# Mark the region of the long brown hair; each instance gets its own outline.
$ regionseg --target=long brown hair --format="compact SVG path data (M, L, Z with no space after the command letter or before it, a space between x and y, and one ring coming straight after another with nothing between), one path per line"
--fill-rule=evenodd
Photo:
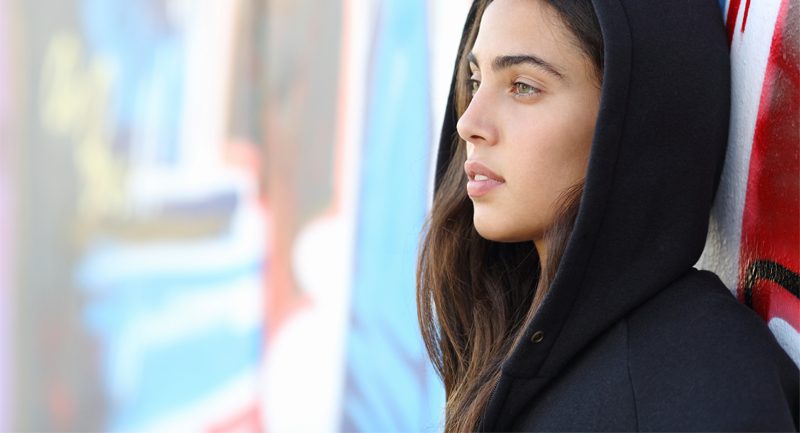
M416 278L418 318L424 342L431 361L444 383L446 395L445 432L476 431L494 386L500 375L500 366L523 335L525 324L532 320L550 287L573 227L583 189L583 181L562 193L554 223L545 234L548 246L546 266L542 270L534 242L502 243L486 240L479 235L473 226L473 208L464 188L466 177L462 167L466 157L465 143L457 137L456 150L437 188L421 242ZM594 64L599 82L602 76L603 54L601 32L590 0L569 1L547 0L575 36L577 44ZM456 113L459 118L469 104L467 54L474 44L483 12L491 0L479 0L475 18L468 32L458 67L456 83Z

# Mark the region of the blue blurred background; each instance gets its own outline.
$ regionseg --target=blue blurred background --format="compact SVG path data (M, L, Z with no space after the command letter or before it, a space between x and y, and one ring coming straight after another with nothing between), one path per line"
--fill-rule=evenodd
M212 433L306 431L440 431L444 392L430 365L419 336L414 299L414 267L419 234L430 198L435 142L468 0L140 0L0 0L0 431L171 431Z

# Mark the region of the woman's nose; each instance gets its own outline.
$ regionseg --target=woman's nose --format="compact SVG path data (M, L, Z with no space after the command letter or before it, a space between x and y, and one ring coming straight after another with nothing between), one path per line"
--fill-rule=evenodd
M488 95L478 90L474 95L456 125L459 136L465 141L475 145L484 144L492 145L496 143L497 133L491 106Z

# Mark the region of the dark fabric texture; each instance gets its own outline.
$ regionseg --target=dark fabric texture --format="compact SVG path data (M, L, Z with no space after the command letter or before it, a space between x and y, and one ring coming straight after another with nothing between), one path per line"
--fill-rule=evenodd
M550 292L526 333L527 338L504 364L501 379L486 410L482 427L488 431L798 431L800 372L759 317L735 299L714 274L692 268L704 248L709 214L722 168L727 140L730 102L730 75L727 40L717 0L593 0L604 38L605 58L602 94L585 186L576 224ZM436 186L453 154L456 119L452 85L438 151ZM544 339L535 343L529 337L543 331ZM474 19L474 5L466 23Z

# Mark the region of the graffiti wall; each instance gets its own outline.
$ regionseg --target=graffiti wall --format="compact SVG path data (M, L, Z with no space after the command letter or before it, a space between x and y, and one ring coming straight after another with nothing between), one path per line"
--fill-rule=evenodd
M13 105L18 132L0 143L0 318L0 376L0 406L0 431L36 431L440 431L444 393L421 344L415 311L414 274L417 240L430 195L432 154L467 1L347 0L321 3L309 0L159 0L121 3L111 0L0 0L0 124L5 135Z
M732 106L729 145L721 183L716 199L708 242L700 265L718 272L737 297L761 315L789 355L800 365L800 146L800 17L800 3L796 0L729 0L725 9L732 64Z
M247 152L253 145L237 141L228 124L235 41L245 2L144 2L122 3L106 0L80 0L55 3L41 1L20 3L26 52L26 129L19 159L22 170L18 184L22 195L18 216L21 248L15 361L16 371L14 425L40 431L87 430L194 430L228 425L255 407L258 397L257 379L264 340L263 305L265 247L265 208L259 194L259 180Z

